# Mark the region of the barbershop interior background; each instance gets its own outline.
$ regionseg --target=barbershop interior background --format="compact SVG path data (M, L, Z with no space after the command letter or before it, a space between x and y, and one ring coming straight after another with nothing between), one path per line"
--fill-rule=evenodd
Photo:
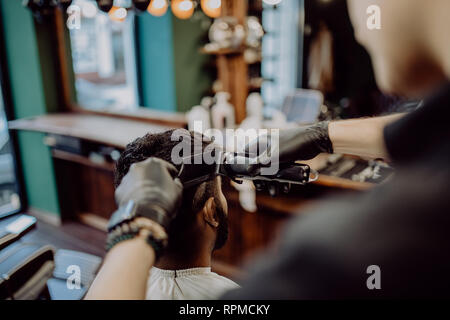
M13 241L15 245L25 242L34 244L33 250L49 250L54 253L55 268L49 276L47 295L53 298L78 299L86 292L105 254L106 224L116 205L114 199L114 164L128 143L149 132L161 132L175 128L194 128L194 121L201 121L203 129L241 128L246 129L287 128L319 121L374 116L415 107L418 103L382 94L376 85L369 55L355 40L346 7L346 0L287 0L279 1L245 0L175 1L153 0L148 7L135 8L131 0L115 0L112 7L99 5L93 0L60 1L58 8L43 0L41 6L32 1L1 0L0 5L1 81L0 120L0 227L5 227L19 217L34 217L19 224L15 240L1 242L1 250ZM322 155L306 163L319 173L318 181L302 186L292 186L289 193L272 189L255 190L249 182L242 185L224 179L223 187L229 209L229 238L225 247L214 253L213 271L237 281L246 277L242 265L262 249L275 245L285 222L332 194L359 193L387 180L395 171L386 162L341 155ZM91 268L92 278L83 280L83 293L64 290L65 267L75 260Z

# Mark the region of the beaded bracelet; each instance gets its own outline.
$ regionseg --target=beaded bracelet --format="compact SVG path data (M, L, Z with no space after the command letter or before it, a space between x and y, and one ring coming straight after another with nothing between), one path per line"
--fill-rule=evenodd
M144 233L144 236L147 243L154 249L156 258L157 259L161 256L164 249L167 245L167 234L161 226L150 220L141 218L137 218L133 221L124 223L114 229L108 234L106 246L106 251L111 250L114 246L123 241L134 239Z

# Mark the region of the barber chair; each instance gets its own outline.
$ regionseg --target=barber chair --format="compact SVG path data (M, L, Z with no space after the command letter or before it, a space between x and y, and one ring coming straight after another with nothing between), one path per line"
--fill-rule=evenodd
M101 258L88 254L67 250L56 250L48 245L41 245L25 242L21 238L36 227L36 218L25 215L21 215L0 221L0 299L34 300L38 299L47 300L78 300L83 298L94 278L101 264Z
M79 300L83 298L93 281L102 261L100 257L80 252L60 249L56 252L55 259L55 267L52 278L47 282L49 292L51 300ZM73 276L79 276L80 277L78 285L73 279Z

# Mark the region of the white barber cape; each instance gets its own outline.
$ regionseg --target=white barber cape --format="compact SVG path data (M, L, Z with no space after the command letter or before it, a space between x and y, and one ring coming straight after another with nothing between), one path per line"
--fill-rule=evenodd
M171 270L164 270L154 267L151 270L147 285L147 289L146 300L210 300L219 298L225 292L239 287L236 283L211 271L210 267L202 268L195 268L175 271Z

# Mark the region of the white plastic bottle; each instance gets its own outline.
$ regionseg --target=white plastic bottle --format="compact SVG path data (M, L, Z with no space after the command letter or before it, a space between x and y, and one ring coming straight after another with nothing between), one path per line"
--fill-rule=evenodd
M236 123L235 120L235 111L233 106L228 101L230 98L230 94L226 92L218 92L215 97L216 99L216 104L212 107L211 111L212 117L212 124L214 128L220 130L228 128L235 128Z
M188 124L188 129L191 131L196 131L200 133L203 133L211 128L210 117L209 111L203 106L199 105L198 106L194 106L186 115Z

